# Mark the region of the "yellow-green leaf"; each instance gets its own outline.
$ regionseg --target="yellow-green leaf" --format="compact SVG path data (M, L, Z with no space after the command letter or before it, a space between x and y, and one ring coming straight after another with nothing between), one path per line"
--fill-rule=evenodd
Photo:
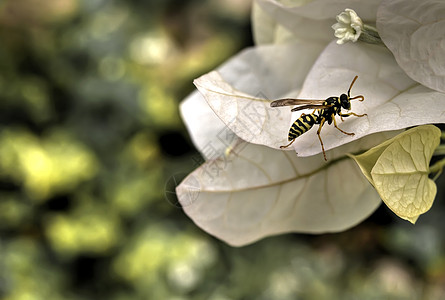
M388 140L379 145L375 146L366 152L360 155L348 155L354 159L360 168L362 172L371 184L374 185L371 174L371 172L378 159L381 155L384 150L392 143L395 137Z
M440 143L440 139L441 131L436 127L432 125L423 125L408 130L360 155L352 156L359 166L364 174L370 182L376 189L382 199L389 208L400 217L409 221L414 224L419 216L430 209L434 200L437 190L434 181L428 178L429 170L429 164L434 151Z

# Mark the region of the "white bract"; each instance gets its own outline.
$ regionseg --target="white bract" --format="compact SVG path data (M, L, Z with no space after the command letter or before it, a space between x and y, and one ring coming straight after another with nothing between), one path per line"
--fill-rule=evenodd
M234 246L242 246L269 235L290 232L320 233L341 231L353 226L369 216L381 203L377 193L362 175L353 160L344 158L326 165L321 155L305 158L300 158L290 152L277 150L241 141L227 155L208 161L188 176L177 189L178 198L188 216L199 226L211 234ZM338 156L346 151L365 149L391 136L379 134L365 138L356 143L345 145L328 153L329 156Z
M348 7L357 11L365 23L374 23L379 1L326 0L302 1L297 5L287 5L271 0L259 0L254 3L253 15L255 39L260 45L241 52L218 69L197 79L195 83L200 93L194 93L181 104L181 113L196 146L206 159L205 163L184 180L177 189L178 198L187 214L203 229L232 245L243 245L269 235L287 232L306 232L315 233L339 231L353 226L371 214L380 203L380 199L348 154L366 150L395 135L397 130L412 126L431 123L445 123L445 94L424 86L408 77L395 60L391 52L384 47L360 43L337 45L332 39L331 25L338 13ZM277 98L324 99L345 93L356 74L358 78L351 91L351 96L364 95L364 102L352 101L352 112L368 115L360 118L353 116L337 121L340 128L355 135L345 135L330 125L325 125L321 133L328 160L324 162L316 132L317 126L298 138L292 146L294 151L282 151L279 147L286 144L289 127L303 113L312 113L312 109L291 113L289 107L269 108L270 101ZM358 24L357 17L349 15L351 23ZM345 25L348 21L343 15L340 19Z
M356 13L356 12L351 9L347 9L336 17L337 22L331 27L335 30L334 34L338 39L336 44L343 44L349 41L356 42L360 36L362 32L363 28L363 23Z
M311 72L307 73L307 63L314 61L308 46L298 43L290 45L261 46L244 52L234 58L225 65L220 72L212 72L197 79L195 83L211 108L225 125L238 136L246 141L278 149L287 143L287 132L291 124L301 115L301 111L291 113L289 108L270 108L268 100L288 96L305 99L325 99L331 96L339 96L346 92L355 75L359 75L350 95L364 95L365 102L352 102L352 111L359 114L366 113L366 117L358 118L351 116L339 125L344 131L356 133L352 136L343 134L332 126L325 125L321 133L326 151L373 133L404 128L429 123L443 123L445 116L438 107L445 107L445 94L429 89L410 79L396 63L391 53L383 47L364 44L348 44L340 46L332 42L324 50L312 66ZM321 153L321 148L314 129L299 137L292 147L301 156L309 156ZM299 51L301 55L295 58L283 59L281 54ZM228 82L236 82L233 86ZM245 92L238 91L242 87Z
M429 0L383 0L377 13L377 27L380 35L385 44L392 52L401 68L414 80L428 87L441 92L445 92L445 1Z

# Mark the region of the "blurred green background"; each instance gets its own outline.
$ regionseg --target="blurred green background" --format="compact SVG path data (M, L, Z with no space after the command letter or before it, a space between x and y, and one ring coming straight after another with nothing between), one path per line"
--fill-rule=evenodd
M177 206L173 194L175 181L194 169L201 158L192 145L178 112L178 103L193 90L192 80L215 67L240 50L252 44L250 24L250 1L110 0L2 0L0 7L0 299L11 300L58 299L206 299L217 300L240 299L445 299L445 229L443 197L443 178L439 179L439 194L431 212L421 217L416 226L400 220L383 206L370 218L355 228L342 233L316 236L295 234L269 238L243 248L232 248L201 231Z

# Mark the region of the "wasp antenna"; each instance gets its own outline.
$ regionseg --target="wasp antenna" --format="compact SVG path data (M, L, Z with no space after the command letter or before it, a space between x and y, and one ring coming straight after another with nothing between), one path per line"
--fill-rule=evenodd
M351 100L359 99L360 102L364 101L364 96L361 95L348 99Z
M350 91L353 85L358 77L357 75L356 75L353 80L348 90L348 97L350 97Z

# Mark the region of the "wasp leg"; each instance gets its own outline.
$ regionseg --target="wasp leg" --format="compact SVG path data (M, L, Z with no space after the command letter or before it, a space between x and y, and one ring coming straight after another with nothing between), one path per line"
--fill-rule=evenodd
M336 128L343 133L349 135L353 136L355 134L353 133L349 133L344 131L338 127L335 119L335 117L333 114L333 119L335 128Z
M360 117L367 116L367 114L363 114L359 115L352 112L348 113L345 114L341 113L339 114L341 118L342 117L344 116L345 117L352 115L357 116L355 117Z
M322 128L324 124L326 119L323 118L321 122L317 131L317 133L321 146L325 162L326 161L327 161L326 155L324 147L320 134Z
M289 144L282 146L280 146L280 149L283 149L289 147L295 140L294 138Z

